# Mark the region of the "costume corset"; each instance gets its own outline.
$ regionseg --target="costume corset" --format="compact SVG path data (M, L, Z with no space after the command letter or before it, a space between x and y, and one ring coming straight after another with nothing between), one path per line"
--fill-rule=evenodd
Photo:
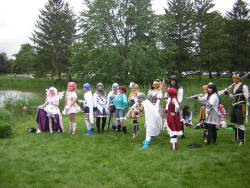
M234 101L234 103L239 103L240 101L241 104L245 104L246 102L246 100L243 94L243 85L244 85L242 82L235 92L233 90L233 95L235 96Z
M167 113L170 114L171 113L175 113L175 106L172 102L172 99L171 99L168 105L168 109Z

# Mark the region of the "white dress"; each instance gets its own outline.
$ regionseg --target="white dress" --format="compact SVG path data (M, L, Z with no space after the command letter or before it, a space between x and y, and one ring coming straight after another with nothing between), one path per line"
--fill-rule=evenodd
M146 136L148 137L153 136L157 136L159 135L162 128L162 119L160 115L160 114L155 106L148 100L144 100L142 103L142 104L144 108L145 116L146 132Z
M220 120L218 107L219 103L219 98L217 94L218 93L213 93L209 98L206 103L206 116L205 123L211 124L218 125L220 124Z
M60 114L60 109L58 108L59 102L59 98L56 94L56 96L49 96L46 98L46 102L47 104L44 109L47 113L48 117L49 116L57 114Z
M74 92L67 92L66 95L66 104L64 109L63 114L70 115L68 114L73 114L77 113L81 111L80 107L76 104L77 98L76 92L72 91ZM75 102L73 105L73 101L75 101Z
M161 91L155 90L149 90L148 95L149 98L152 103L156 108L158 111L159 113L160 111L160 101L163 97L163 95Z
M108 105L107 100L105 96L101 96L101 97L96 93L94 93L94 107L98 107L97 108L99 112L96 116L99 117L107 117L108 115ZM105 114L104 112L105 110Z

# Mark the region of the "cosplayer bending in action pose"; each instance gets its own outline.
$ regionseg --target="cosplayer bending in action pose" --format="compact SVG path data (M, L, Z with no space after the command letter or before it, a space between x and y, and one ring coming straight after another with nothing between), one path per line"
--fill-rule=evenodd
M138 118L140 117L139 108L135 106L138 104L138 100L137 95L139 91L139 85L135 83L131 82L130 85L131 90L128 100L131 107L129 110L129 111L131 110L131 112L130 112L128 117L133 119L133 125L134 131L133 138L134 138L139 135ZM131 109L132 107L134 109Z
M191 98L193 98L199 100L202 104L200 109L199 122L199 123L194 127L198 129L199 128L204 128L203 137L205 143L207 143L207 130L205 124L204 126L204 122L206 117L206 103L208 96L208 85L204 85L202 86L203 94L197 95Z
M177 136L182 136L183 134L182 129L182 125L180 121L179 103L178 102L177 96L177 92L175 88L168 88L167 91L168 97L166 105L166 111L167 115L166 117L169 130L170 138L170 142L172 145L172 149L175 150L177 149Z
M114 102L114 100L117 94L117 92L119 85L118 83L113 83L112 86L112 91L110 91L107 98L107 102L109 110L109 117L108 128L111 122L112 125L112 131L116 131L116 125L115 114L116 110Z
M58 95L57 90L57 89L53 87L50 87L50 88L46 90L46 100L44 104L38 107L37 119L38 127L37 132L38 134L42 132L43 131L50 131L50 133L54 132L52 131L63 132L63 126L62 117L60 111L59 107L58 109L59 101L63 96L63 92L59 93Z
M63 111L63 114L70 116L69 117L70 122L69 123L70 131L72 134L76 134L77 125L76 121L75 114L81 111L80 107L76 104L77 99L77 95L76 92L77 86L75 82L68 82L68 87L65 98L65 107Z
M157 79L157 80L154 81L151 90L149 90L148 95L148 97L153 105L155 105L155 106L159 113L160 111L160 102L163 97L163 95L161 89L161 81Z
M84 99L82 101L78 101L82 103L83 107L84 115L84 120L86 125L87 133L86 131L85 136L88 136L93 134L94 130L93 125L94 121L93 110L93 96L91 92L91 88L89 83L84 83L83 85Z
M179 106L179 110L181 105L181 104L183 100L184 89L181 87L180 87L176 76L174 75L170 77L170 83L169 88L174 88L177 92L177 99ZM184 133L184 126L185 125L181 124L181 129L183 133L182 138L185 138ZM164 97L166 100L167 94L167 93L165 93ZM182 115L181 113L180 115ZM181 119L183 119L182 117Z
M123 86L119 86L119 88L117 96L116 96L114 101L116 109L116 116L119 123L117 129L117 131L120 131L122 127L122 131L125 133L123 134L127 134L127 130L125 124L125 110L128 106L128 103L127 98L125 92L126 94L126 88Z
M145 122L146 134L146 138L144 142L143 143L143 147L140 149L144 149L149 147L150 143L152 138L159 135L162 128L162 120L157 108L148 100L146 99L146 95L143 93L138 93L138 101L141 105L139 109L145 113Z
M96 118L96 124L98 133L103 132L105 127L106 121L108 114L108 107L107 100L104 89L104 85L102 83L98 83L97 85L97 89L95 93L94 94L94 114ZM102 118L102 127L100 132L100 122Z
M216 127L220 124L220 120L218 107L220 102L219 101L219 96L217 92L216 85L213 83L209 83L208 86L208 94L206 104L206 113L205 124L207 131L207 144L214 143L216 143L217 135L217 131Z
M249 97L248 87L242 83L241 84L241 79L239 75L234 74L232 78L234 83L233 87L231 91L233 93L229 94L229 92L225 92L225 94L229 95L229 97L233 99L232 109L231 116L231 121L233 124L235 132L235 140L240 142L239 144L241 145L245 143L245 128L244 121L245 119L247 123L248 108L247 107L248 96Z

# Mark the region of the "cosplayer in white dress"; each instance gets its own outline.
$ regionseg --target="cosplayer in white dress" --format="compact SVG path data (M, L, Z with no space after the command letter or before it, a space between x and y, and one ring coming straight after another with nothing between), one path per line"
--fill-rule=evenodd
M138 98L139 102L142 106L140 108L141 111L144 111L145 115L145 119L146 137L144 142L143 143L143 147L140 149L144 149L149 147L151 139L159 135L162 128L162 119L157 109L150 101L146 99L146 97L144 93L138 93Z
M63 111L63 115L64 114L69 116L70 126L69 125L71 134L76 134L77 125L76 121L75 114L81 111L81 108L76 104L77 98L76 92L77 86L75 82L69 82L68 85L68 87L65 98L65 107Z
M163 95L161 89L161 82L160 80L156 80L153 82L153 86L151 90L149 90L148 95L148 97L152 104L155 106L159 113L160 113L160 102L163 97Z
M105 93L104 86L102 83L98 83L97 85L97 89L95 93L94 94L94 114L96 118L96 124L98 133L103 132L106 124L106 120L108 115L108 107L107 98ZM100 127L101 122L102 120L102 126L100 130Z
M219 96L217 92L216 85L213 83L209 83L208 86L208 98L206 102L206 112L205 125L208 131L207 134L207 144L216 143L217 135L217 131L216 127L219 126L220 122L219 111Z
M61 127L62 132L63 130L63 125L62 118L60 110L58 106L59 106L59 102L62 97L64 92L60 92L58 93L56 88L55 87L51 87L48 89L46 89L46 100L44 104L40 106L39 105L39 109L44 109L46 112L49 119L49 127L50 133L53 133L52 126L52 121L55 120L55 115L59 114L59 124ZM37 133L41 133L41 131L38 127L37 132ZM59 130L58 131L59 133Z

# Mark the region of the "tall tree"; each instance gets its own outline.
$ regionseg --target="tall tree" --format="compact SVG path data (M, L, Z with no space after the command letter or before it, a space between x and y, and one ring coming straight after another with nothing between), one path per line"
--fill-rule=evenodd
M38 72L43 73L48 73L49 69L51 73L56 73L61 79L61 73L65 72L69 74L68 65L69 67L69 59L71 55L71 51L70 49L72 45L75 40L76 28L76 19L72 9L66 1L66 3L62 0L48 0L44 8L40 12L39 18L36 24L36 29L32 35L32 39L36 48L36 59L35 61Z
M227 35L225 33L225 19L217 12L214 12L210 13L206 21L206 27L202 30L200 34L199 43L200 53L198 57L199 59L199 65L201 70L206 71L210 74L209 75L210 79L212 79L212 72L217 72L217 76L219 76L219 72L221 72L227 70L229 62L228 61L229 57L229 53L226 42L228 39Z
M10 66L11 68L10 63L8 59L7 54L5 52L1 52L0 55L0 73L9 73L11 69L10 70Z
M22 44L20 49L18 53L13 56L15 56L15 60L13 60L11 70L12 68L12 72L17 73L28 73L34 70L34 61L35 51L33 47L29 44L28 43L26 44Z
M141 48L147 53L148 46L155 46L155 28L156 23L154 19L154 16L151 5L151 0L85 0L87 9L81 13L80 20L80 25L81 37L80 44L75 45L74 57L72 58L73 66L72 70L80 70L79 68L87 67L91 72L90 68L96 65L93 69L97 72L99 76L108 76L113 73L119 81L125 81L128 75L132 73L131 68L131 63L135 62L130 60L131 50L135 45L141 44L146 48ZM114 57L113 59L107 56L108 52ZM86 57L80 61L80 57ZM109 66L106 69L105 66ZM97 57L102 56L103 58ZM148 62L142 61L146 63Z
M180 75L182 71L186 70L191 67L192 59L192 54L194 50L194 46L193 42L194 38L194 21L193 23L194 13L193 4L191 0L168 0L168 6L165 10L164 20L162 21L160 26L162 34L162 46L164 50L168 53L170 62L167 67L169 73L173 72Z
M222 68L226 69L227 54L227 49L225 45L226 36L225 35L224 28L225 22L222 16L217 12L212 10L214 5L212 0L194 0L195 16L195 24L196 28L195 41L196 47L195 54L197 65L197 69L201 71L208 71L210 79L212 79L212 72L222 70ZM225 67L222 67L222 63L223 65Z
M234 5L231 11L226 13L227 22L226 27L226 31L229 37L229 48L231 56L230 57L230 70L233 71L243 71L250 70L250 53L249 55L250 47L250 10L247 6L247 3L241 0L237 0Z

